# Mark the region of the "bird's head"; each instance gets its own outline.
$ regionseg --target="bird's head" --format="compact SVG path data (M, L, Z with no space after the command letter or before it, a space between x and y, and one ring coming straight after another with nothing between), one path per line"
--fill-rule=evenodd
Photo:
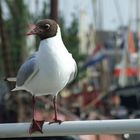
M33 29L32 29L26 34L29 35L35 35L39 36L41 40L49 38L55 36L57 33L58 28L58 24L53 20L49 19L44 19L37 22L37 23L33 25Z

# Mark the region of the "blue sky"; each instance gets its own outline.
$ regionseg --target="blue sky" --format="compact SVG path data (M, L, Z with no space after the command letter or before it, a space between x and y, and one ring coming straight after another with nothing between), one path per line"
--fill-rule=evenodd
M107 30L115 30L122 24L120 20L119 19L119 15L122 19L123 23L123 25L128 25L130 18L132 21L131 27L132 26L133 28L135 21L134 23L135 18L136 4L136 0L102 0L103 7L102 11L103 15L103 28ZM92 0L59 0L59 6L60 10L64 16L67 22L67 24L69 24L71 20L71 13L73 13L73 12L78 16L79 16L80 10L84 9L85 10L86 10L88 18L87 16L87 18L89 23L93 23L94 21L93 17L93 13ZM119 9L117 11L117 6L114 4L118 4Z
M116 30L121 24L120 19L119 21L118 12L123 20L123 24L128 26L128 22L131 16L131 22L132 20L131 26L134 27L135 25L136 18L135 15L136 7L136 3L135 5L136 0L107 0L102 0L103 6L102 12L103 14L103 29L108 30ZM76 16L79 17L81 9L87 12L87 23L91 24L94 23L93 14L92 0L58 0L59 2L59 10L61 14L62 15L63 15L66 21L66 24L69 26L72 20L72 13L75 13ZM34 12L36 11L35 6L35 0L27 0L26 1L29 6L31 11ZM44 0L39 0L39 7L38 12L41 10L42 6ZM119 9L117 13L117 10L115 5L116 1L118 2ZM45 0L49 3L50 0ZM30 1L30 3L28 2Z
M103 10L102 8L103 18L103 28L107 30L116 30L117 28L121 23L118 17L118 13L120 13L119 14L123 20L123 24L126 25L128 24L128 21L130 17L134 20L135 12L135 0L131 1L132 0L117 0L118 2L119 9L118 10L119 12L117 12L114 0L102 0L103 4ZM89 23L93 23L94 22L93 17L92 0L70 0L68 1L64 0L60 0L60 4L59 6L61 11L65 18L67 22L67 24L69 24L71 20L71 13L73 13L73 12L78 16L81 9L83 9L87 11L88 21Z

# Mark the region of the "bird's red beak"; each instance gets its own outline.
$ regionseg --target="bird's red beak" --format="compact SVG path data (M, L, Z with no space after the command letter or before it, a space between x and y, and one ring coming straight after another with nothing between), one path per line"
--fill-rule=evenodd
M36 25L32 24L33 25L29 25L29 32L26 33L26 35L36 35L38 32Z

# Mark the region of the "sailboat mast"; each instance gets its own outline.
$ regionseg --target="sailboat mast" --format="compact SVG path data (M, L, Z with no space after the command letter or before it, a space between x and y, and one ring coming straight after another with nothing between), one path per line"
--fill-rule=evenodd
M137 39L138 51L138 81L140 81L140 11L139 7L140 1L138 0L136 0L136 29L137 37L138 41Z

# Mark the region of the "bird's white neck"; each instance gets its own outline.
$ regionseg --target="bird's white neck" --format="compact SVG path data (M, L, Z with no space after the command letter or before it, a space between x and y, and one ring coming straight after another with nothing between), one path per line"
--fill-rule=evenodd
M40 47L39 47L41 50L47 48L45 49L53 51L60 50L57 52L61 51L63 52L63 51L67 52L67 50L64 45L61 37L61 32L59 26L58 27L57 32L55 36L47 39L42 40L40 43Z

